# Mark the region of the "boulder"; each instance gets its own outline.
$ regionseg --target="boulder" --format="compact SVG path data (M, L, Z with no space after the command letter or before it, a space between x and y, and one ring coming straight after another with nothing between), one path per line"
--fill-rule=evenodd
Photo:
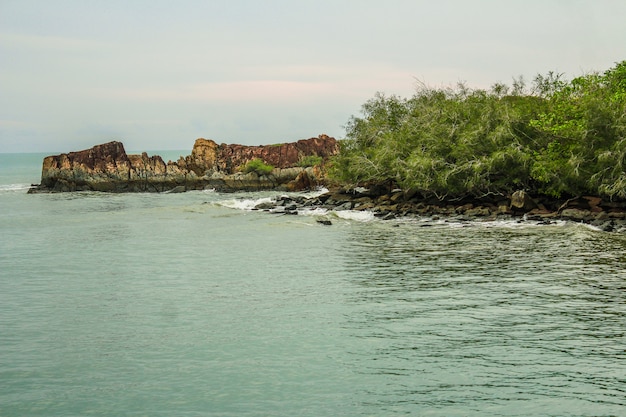
M510 200L510 205L511 209L516 209L520 210L527 211L531 210L536 207L536 204L532 198L526 192L522 190L518 190L513 193Z
M290 181L287 185L288 191L303 190L308 189L312 189L316 186L316 181L314 177L306 170L302 170L302 171L298 173L294 180Z
M566 208L561 211L560 216L567 219L578 221L582 221L589 218L591 216L591 212L588 210L584 210L576 208Z

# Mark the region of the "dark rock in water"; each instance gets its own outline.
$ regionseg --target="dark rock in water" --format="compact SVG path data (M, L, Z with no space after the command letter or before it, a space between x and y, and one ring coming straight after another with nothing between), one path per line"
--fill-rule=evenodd
M612 232L616 230L616 226L614 221L608 221L596 220L591 222L591 225L597 227L601 230L607 232Z
M575 208L566 208L561 211L560 214L561 217L567 219L577 221L588 220L591 216L591 212L588 210L583 210Z
M185 186L177 186L172 189L165 192L168 193L181 193L186 191L186 190Z
M317 219L317 223L319 223L323 225L332 225L332 222L330 220L326 219Z
M338 210L351 210L352 208L352 203L350 202L346 202L335 208Z
M272 202L263 202L258 204L253 208L256 210L270 210L275 208L276 206L276 204Z
M337 140L326 135L277 145L253 146L218 144L211 140L203 139L196 140L191 155L166 164L160 156L148 156L145 152L140 155L126 155L123 143L115 141L95 146L86 150L45 157L43 163L41 184L32 188L30 192L104 191L109 192L161 192L172 190L214 189L218 191L251 191L275 189L290 191L309 189L324 183L324 174L320 166L310 167L300 166L304 158L310 156L320 157L322 162L338 152ZM256 172L242 172L243 167L256 158L274 167L271 173L260 175Z

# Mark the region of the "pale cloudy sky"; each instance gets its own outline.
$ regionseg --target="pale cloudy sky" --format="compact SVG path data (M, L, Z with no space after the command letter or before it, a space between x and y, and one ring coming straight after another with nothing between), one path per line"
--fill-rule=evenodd
M0 152L65 152L83 149L112 140L123 141L127 150L190 150L196 137L205 137L220 142L255 145L292 141L324 133L340 138L345 134L343 126L376 91L408 97L413 93L417 80L432 86L448 86L464 80L470 87L482 88L523 75L529 81L538 73L563 72L569 78L594 70L603 71L626 58L626 1L618 0L249 0L0 0Z

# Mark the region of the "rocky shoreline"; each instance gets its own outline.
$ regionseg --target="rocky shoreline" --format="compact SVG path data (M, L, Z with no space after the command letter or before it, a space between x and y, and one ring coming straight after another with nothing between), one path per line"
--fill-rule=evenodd
M283 214L297 214L301 211L312 210L317 208L332 211L352 210L357 211L369 211L377 218L385 220L407 217L427 217L434 220L447 219L458 221L484 221L507 220L526 221L548 225L560 220L587 224L605 232L626 232L626 202L605 201L599 197L585 196L563 200L544 198L533 198L523 191L517 191L509 197L491 196L478 199L466 199L455 201L445 201L425 198L416 193L396 189L384 192L379 189L351 188L335 188L325 193L315 197L280 195L271 201L258 204L254 209ZM329 219L320 219L319 223L332 224Z
M87 191L120 192L181 192L192 190L212 189L221 192L271 190L283 192L310 190L320 186L328 186L323 165L338 152L338 142L325 134L318 137L274 145L252 146L219 144L207 139L197 139L189 156L165 163L160 156L126 154L122 142L110 142L84 150L44 158L41 183L32 187L28 193ZM540 196L532 196L521 190L508 195L487 195L480 198L442 199L425 196L419 192L398 189L387 183L361 187L337 187L317 197L307 198L303 196L280 196L271 202L259 204L255 209L287 214L296 214L302 210L322 209L336 211L349 210L371 212L375 217L385 220L403 217L420 217L453 219L459 221L512 219L548 224L561 220L587 224L604 231L626 231L626 201L610 201L597 196L580 196L564 200ZM257 159L270 166L271 172L245 171L246 164ZM309 166L304 161L316 161Z

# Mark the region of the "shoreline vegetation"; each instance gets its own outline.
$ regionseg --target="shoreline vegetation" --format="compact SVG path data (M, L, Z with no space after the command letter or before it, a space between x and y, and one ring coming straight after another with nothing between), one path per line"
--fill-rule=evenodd
M551 72L536 76L529 86L522 77L513 80L512 86L497 82L488 90L474 90L461 83L454 88L430 88L421 84L409 99L379 93L363 105L361 117L352 116L346 127L346 139L339 142L340 150L332 160L329 176L345 192L333 192L329 198L378 208L380 213L407 214L449 214L485 217L504 215L525 215L544 221L560 218L595 224L608 231L623 227L626 204L626 60L605 71L591 73L566 81L563 74ZM376 190L359 196L358 189Z
M603 73L590 73L565 82L563 75L551 72L546 75L537 75L529 87L521 76L510 86L500 83L494 84L490 90L473 90L460 83L456 88L434 89L421 85L410 99L378 94L363 105L361 117L352 117L346 127L346 139L341 141L339 154L334 157L331 175L338 183L358 185L393 183L394 187L420 194L426 199L459 200L470 197L507 196L521 189L532 196L570 199L578 196L591 195L612 200L626 200L626 175L624 163L626 152L626 60Z

